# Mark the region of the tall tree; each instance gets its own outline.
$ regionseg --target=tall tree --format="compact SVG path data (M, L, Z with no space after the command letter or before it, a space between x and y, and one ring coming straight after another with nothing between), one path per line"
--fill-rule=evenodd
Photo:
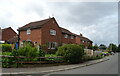
M93 47L93 51L98 50L98 48L99 48L97 44L96 43Z
M120 43L118 46L117 52L120 52Z
M110 51L117 52L118 49L116 45L112 43L110 43L108 48L109 48Z

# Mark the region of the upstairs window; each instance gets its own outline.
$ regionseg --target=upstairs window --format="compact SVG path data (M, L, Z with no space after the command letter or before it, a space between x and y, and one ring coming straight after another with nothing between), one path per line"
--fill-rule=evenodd
M83 43L86 41L82 40L80 41Z
M31 30L29 29L28 28L26 33L28 34L31 34Z
M85 43L85 40L81 41L84 43Z
M71 36L71 39L74 39L74 36Z
M56 35L56 31L51 29L50 31L50 35Z
M63 36L66 38L68 38L68 35L66 34Z

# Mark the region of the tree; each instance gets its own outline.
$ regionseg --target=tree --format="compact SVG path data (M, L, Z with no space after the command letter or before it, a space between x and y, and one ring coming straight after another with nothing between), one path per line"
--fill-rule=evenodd
M102 50L106 50L107 49L106 45L102 44L100 44L99 49Z
M120 52L120 43L118 46L117 52Z
M116 45L112 43L110 43L108 48L110 51L117 52L118 49Z
M93 47L93 51L98 50L98 48L99 48L97 44L96 43Z
M86 47L82 44L78 45L84 49Z

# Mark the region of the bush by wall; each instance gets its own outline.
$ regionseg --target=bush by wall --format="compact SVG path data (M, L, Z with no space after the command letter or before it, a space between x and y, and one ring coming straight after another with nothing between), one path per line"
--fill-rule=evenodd
M12 51L12 45L10 44L0 44L0 48L2 49L2 52L8 52Z
M2 63L3 61L2 66L5 67L18 67L22 65L22 64L16 62L26 62L33 61L37 61L41 60L36 57L44 57L45 55L45 53L41 50L39 50L35 47L33 47L29 44L25 45L24 47L20 47L18 50L14 49L13 50L10 55L11 56L15 56L11 58L2 58ZM27 58L17 58L15 57L17 56L20 57L18 56L23 56Z
M28 61L32 61L34 58L39 57L39 50L38 52L37 48L33 47L29 44L25 45L27 46L21 47L17 50L13 50L12 53L13 56L22 56L29 57L25 59Z
M84 49L78 45L72 44L69 44L59 47L57 52L56 53L57 56L63 56L66 62L71 63L79 63L81 61L84 54Z

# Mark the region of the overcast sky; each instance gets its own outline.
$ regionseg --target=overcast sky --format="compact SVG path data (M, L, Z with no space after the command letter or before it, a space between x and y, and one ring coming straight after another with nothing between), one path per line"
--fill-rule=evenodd
M113 43L117 44L118 42L118 3L116 2L77 2L71 1L73 2L66 1L62 2L52 1L50 2L46 1L42 2L41 0L1 0L0 3L0 25L2 28L11 27L17 32L17 28L22 26L30 22L39 21L39 20L49 18L49 16L51 17L55 17L59 25L60 26L69 30L74 33L78 34L82 33L83 35L83 36L87 37L93 41L95 45L95 43L100 44L105 44L107 45L112 42Z

